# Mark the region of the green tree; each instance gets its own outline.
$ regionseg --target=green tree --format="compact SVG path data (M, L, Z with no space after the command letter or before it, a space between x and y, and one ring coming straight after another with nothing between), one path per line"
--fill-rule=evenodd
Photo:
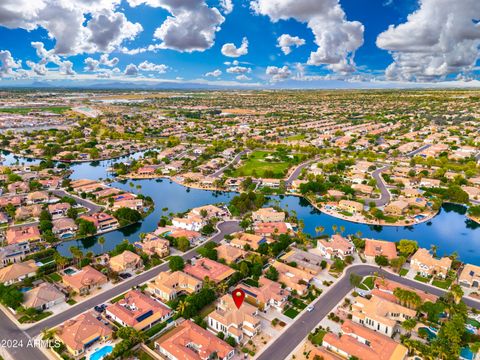
M418 244L416 241L412 240L405 239L401 239L398 244L397 246L397 250L403 255L407 257L411 255L415 252L416 252L418 248Z
M349 281L350 279L350 284L356 289L359 287L362 282L363 277L355 273L351 273L350 276Z
M172 272L176 271L180 271L184 269L185 264L183 258L179 256L172 256L169 261L169 267Z
M269 280L276 281L278 280L279 274L276 268L272 266L270 266L267 270L265 274L265 277L269 279Z

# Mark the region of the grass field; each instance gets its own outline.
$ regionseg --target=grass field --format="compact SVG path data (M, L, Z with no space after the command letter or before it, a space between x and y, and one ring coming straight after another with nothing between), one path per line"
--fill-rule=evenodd
M400 276L404 276L407 275L408 271L408 269L402 268L399 273Z
M294 308L290 308L288 309L284 312L284 316L285 315L290 318L293 319L299 314L299 311L295 310Z
M452 282L450 279L448 279L443 281L441 280L433 280L432 285L433 285L440 288L444 289L448 289L450 286Z
M372 290L374 286L374 277L372 276L371 276L364 278L364 279L362 283L359 287L360 289L367 290Z
M278 161L276 160L269 160L268 157L272 155L272 152L264 151L253 151L243 163L243 165L234 171L232 175L235 177L250 176L262 178L283 178L287 173L289 168L296 163L294 159L287 159Z
M25 115L33 111L49 112L59 114L63 114L65 111L70 110L70 107L50 107L34 108L24 107L26 108L21 107L18 107L14 108L0 108L0 112L14 114L18 114Z
M414 279L421 282L425 283L429 283L430 279L420 276L421 275L416 275Z

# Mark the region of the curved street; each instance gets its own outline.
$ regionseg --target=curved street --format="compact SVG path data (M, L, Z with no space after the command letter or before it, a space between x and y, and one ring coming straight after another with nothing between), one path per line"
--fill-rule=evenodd
M382 172L390 168L390 165L386 165L373 171L372 173L372 177L376 180L377 185L380 191L380 198L377 198L367 199L367 203L372 202L374 202L377 207L386 205L390 200L391 198L390 192L388 190L385 182L381 175Z

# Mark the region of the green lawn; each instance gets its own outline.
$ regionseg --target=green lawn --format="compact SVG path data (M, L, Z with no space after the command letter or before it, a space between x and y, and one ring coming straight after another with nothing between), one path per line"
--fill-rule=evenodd
M236 177L247 176L251 176L263 178L283 178L286 174L289 168L294 165L295 161L291 159L283 161L268 161L267 157L273 154L272 152L264 151L254 151L249 155L247 160L244 161L242 166L237 169L233 172L232 176Z
M290 308L285 311L284 310L284 315L285 315L290 318L293 319L299 314L299 311L298 311L293 308Z
M158 323L151 327L151 328L144 331L145 335L149 338L153 336L162 330L167 326L167 322L160 322L162 323Z
M319 330L316 334L312 336L311 340L312 344L317 345L321 345L324 337L325 336L327 332L324 330Z
M467 321L467 323L477 328L477 329L480 328L480 322L474 319L470 318L468 318Z
M20 114L25 115L33 111L52 112L50 113L62 114L66 111L70 109L70 107L46 107L38 108L24 107L26 108L20 107L17 107L13 108L4 108L0 109L0 112L7 113L16 114Z
M62 278L61 277L58 273L52 273L48 275L49 278L55 282L61 282Z
M408 269L402 268L399 273L400 276L404 276L407 275L408 271Z
M210 303L212 304L207 305L203 308L201 309L199 313L200 317L204 318L209 314L215 310L215 303Z
M429 283L430 279L420 276L421 275L416 275L414 279L421 282L425 283Z
M450 286L452 282L452 280L448 279L446 280L433 280L432 285L433 285L440 288L444 289L448 289Z
M125 295L126 294L123 294L111 300L111 303L115 303L123 299L124 299Z
M70 305L75 305L77 303L74 299L70 299L66 302Z
M291 300L291 302L295 307L300 309L302 310L308 306L304 303L304 302L297 298L295 298Z
M374 277L372 276L371 276L364 278L364 279L362 283L359 287L360 289L367 290L372 290L374 286Z

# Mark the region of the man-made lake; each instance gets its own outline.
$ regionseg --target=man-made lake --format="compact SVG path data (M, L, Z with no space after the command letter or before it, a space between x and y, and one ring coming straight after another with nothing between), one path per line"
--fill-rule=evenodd
M426 248L437 245L437 255L447 255L456 251L462 261L480 265L480 226L465 216L466 208L458 205L444 204L438 215L428 222L407 227L373 226L354 223L332 217L321 213L309 204L305 199L294 196L275 196L270 203L277 203L288 211L295 211L299 219L303 220L305 226L303 231L315 236L315 227L322 226L326 230L321 234L333 234L332 226L336 225L339 232L341 227L345 228L344 235L360 233L364 237L393 241L397 241L401 239L410 239L418 241L419 245ZM66 256L70 255L69 247L78 246L86 251L92 251L97 254L112 249L125 238L132 242L137 241L141 232L150 232L156 229L160 216L172 213L183 212L193 207L221 202L226 203L236 194L232 193L222 193L203 190L189 189L165 179L163 180L135 180L122 183L118 182L111 184L127 191L138 192L151 197L155 203L155 210L142 223L103 235L106 239L103 249L95 237L79 241L67 241L58 246L59 252ZM73 173L71 177L75 179L84 178L96 179L109 177L107 170L116 161L126 161L127 157L122 159L76 164L71 167ZM11 154L3 153L6 158L3 164L8 165L17 162ZM34 163L38 161L29 162L28 159L20 158L20 163ZM132 155L136 158L140 157L141 153ZM130 183L134 183L134 187L130 187ZM141 188L137 189L138 184Z

